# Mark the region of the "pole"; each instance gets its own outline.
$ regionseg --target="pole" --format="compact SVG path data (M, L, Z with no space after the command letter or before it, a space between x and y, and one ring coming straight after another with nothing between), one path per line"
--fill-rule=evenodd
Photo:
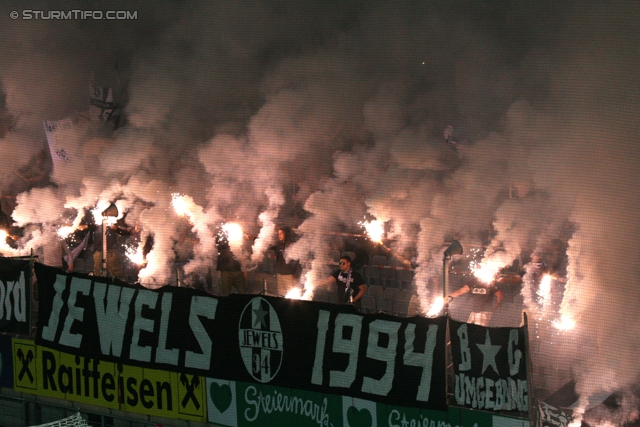
M28 313L29 325L28 324L30 336L34 337L35 336L33 328L33 317L35 301L34 294L35 296L34 288L33 283L34 285L34 251L31 247L30 252L29 269L30 279L29 283L30 291L30 299L31 297L30 306L30 313Z
M445 255L443 258L443 299L446 299L447 295L448 285L449 280L448 269L448 262L450 258Z
M102 221L103 237L103 242L102 259L102 263L101 276L106 277L107 265L106 261L107 255L107 232L106 219L104 216Z
M534 388L531 382L533 373L533 362L531 353L530 348L528 324L528 320L527 311L522 311L524 328L525 336L526 360L527 376L526 374L527 381L528 391L527 389L528 397L528 417L531 426L535 425L536 419L538 412L534 410L533 405L537 407L539 403L534 401L534 397L532 393Z
M448 261L451 260L453 255L458 255L463 253L463 248L457 240L453 240L450 246L444 251L443 258L443 299L446 299L447 295L448 287L449 283L448 265Z

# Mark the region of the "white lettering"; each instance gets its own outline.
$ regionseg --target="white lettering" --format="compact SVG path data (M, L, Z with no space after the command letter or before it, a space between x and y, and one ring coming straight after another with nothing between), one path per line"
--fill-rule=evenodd
M139 344L141 331L145 331L153 333L154 327L154 320L142 316L142 311L143 307L148 307L152 309L155 309L158 297L158 294L149 290L138 290L135 305L135 318L133 326L133 333L130 351L130 358L136 360L147 362L151 361L151 352L152 348L149 346L140 346Z
M492 389L494 385L494 381L489 378L485 378L485 405L486 409L492 409L496 406L493 400L493 394Z
M329 317L330 313L325 310L320 310L317 324L318 332L315 355L314 364L313 366L311 383L314 384L321 385L323 378L323 368L324 354L326 342L326 337L328 329Z
M368 358L381 361L386 363L386 371L379 381L366 376L363 380L362 391L368 393L386 396L392 388L395 366L395 360L398 342L398 333L401 323L377 319L370 323L369 330L368 344L366 354ZM381 333L388 336L388 342L386 346L382 347L378 345Z
M255 421L258 416L260 412L260 404L259 400L256 400L255 397L257 393L257 389L253 386L249 386L245 391L245 402L249 405L253 405L253 415L251 415L251 408L247 408L244 413L245 419L249 422Z
M494 410L517 410L523 412L528 412L528 390L527 381L523 380L514 381L513 378L493 380L489 378L473 378L462 374L455 374L455 388L454 393L457 405L467 405L473 408L483 409L483 408Z
M464 374L455 374L455 382L454 393L457 405L461 406L465 404L465 399Z
M5 300L6 299L8 294L2 282L0 282L0 319L4 317L5 317L5 310L1 302ZM10 313L7 313L7 319L10 318Z
M471 378L465 375L464 379L464 383L466 390L465 404L470 405L474 408L478 407L477 406L477 397L476 378Z
M6 289L2 283L0 283L0 319L12 320L12 316L19 322L26 322L26 296L25 292L26 288L24 275L21 271L19 279L17 282L8 282Z
M510 332L508 344L508 359L510 375L512 376L516 375L519 371L520 367L520 362L522 358L522 353L519 349L513 352L513 344L518 344L518 330L512 329Z
M12 312L11 300L10 295L13 289L14 283L12 282L8 282L7 285L6 291L7 292L3 292L2 299L4 301L5 319L10 321ZM4 287L3 286L3 291L4 291ZM1 315L0 318L2 317Z
M358 358L359 346L362 324L362 317L357 315L341 313L336 316L336 324L333 345L333 351L336 353L342 353L350 355L347 367L344 371L330 370L330 387L340 387L349 388L355 380ZM347 329L345 328L350 328L351 333L349 338L343 338Z
M178 365L179 353L179 349L167 349L166 346L168 332L168 328L172 299L172 293L163 293L161 296L161 318L159 334L159 340L158 347L156 351L155 361L159 363L165 363L174 365Z
M389 412L388 423L388 427L436 427L436 420L430 419L426 416L420 413L420 419L412 419L408 420L406 413L401 413L396 409L394 409ZM439 421L440 423L444 421ZM456 425L455 427L460 427Z
M273 395L263 395L262 391L258 391L255 386L249 386L245 392L245 402L251 406L245 409L244 416L246 421L253 422L257 419L261 411L266 414L279 413L288 413L303 416L312 420L322 427L329 427L333 425L327 412L328 402L327 397L323 398L321 405L309 399L305 400L292 395L285 395L276 390L273 390Z
M427 333L427 339L424 353L416 352L414 347L415 333L415 324L408 324L405 333L405 342L404 363L409 366L415 366L422 367L422 373L417 395L415 400L424 401L428 401L430 392L433 360L433 354L435 349L438 325L429 325Z
M505 391L503 387L503 381L506 386L506 384L505 380L500 379L495 382L495 401L494 408L497 412L498 411L503 409L505 405L504 393Z
M43 327L41 336L45 340L53 342L56 336L62 308L64 305L62 298L62 294L66 288L66 276L57 275L53 287L56 292L52 302L52 308L50 316L46 326Z
M202 351L201 353L187 351L185 358L185 366L207 370L210 369L212 348L212 341L199 318L201 316L207 319L215 319L218 300L213 298L201 296L193 296L190 307L189 324L197 340Z
M100 339L101 351L103 355L112 355L117 357L121 356L127 320L129 313L131 300L135 292L133 288L124 288L123 287L96 282L94 284L94 302Z
M476 379L476 391L478 406L479 409L483 409L485 405L485 392L484 390L485 386L485 382L484 378L481 377Z
M461 358L462 362L458 367L460 371L467 371L471 369L471 359L469 347L468 343L468 339L467 324L464 324L458 329L457 333L460 343Z
M26 308L26 279L24 273L20 273L20 277L18 282L14 284L13 291L13 307L15 319L19 322L26 322L26 315L27 317Z
M84 279L76 279L71 283L69 295L67 303L68 309L68 313L60 338L60 344L72 347L79 348L82 341L82 335L73 333L71 331L74 321L82 322L84 317L84 307L76 307L77 297L78 294L89 295L91 291L91 281Z

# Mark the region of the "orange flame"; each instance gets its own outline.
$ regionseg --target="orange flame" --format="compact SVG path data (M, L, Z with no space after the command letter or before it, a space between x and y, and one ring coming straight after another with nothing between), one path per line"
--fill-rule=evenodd
M437 297L432 305L426 315L426 317L433 317L438 315L442 310L444 306L444 298L442 297Z
M486 283L490 283L494 280L497 273L503 267L498 261L483 260L480 264L475 266L473 270L473 275L481 281Z

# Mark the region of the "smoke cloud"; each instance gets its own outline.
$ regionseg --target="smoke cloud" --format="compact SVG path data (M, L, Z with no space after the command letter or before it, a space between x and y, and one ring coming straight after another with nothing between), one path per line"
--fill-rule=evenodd
M19 252L51 245L53 231L115 201L127 224L141 227L140 246L152 234L155 243L138 278L145 286L161 286L172 280L175 261L184 261L188 280L201 280L217 256L214 236L221 224L235 221L255 238L241 262L252 269L276 239L275 226L295 227L299 238L286 255L302 261L307 288L329 273L328 252L337 241L330 232L363 232L356 224L367 216L385 222L389 243L396 252L415 258L417 289L424 313L441 294L442 255L445 243L457 238L465 247L485 245L485 260L503 265L548 249L555 239L566 239L569 276L560 306L551 314L532 318L534 360L545 386L551 388L573 376L583 398L605 391L631 390L640 373L637 361L640 329L636 312L640 302L640 242L638 166L640 162L640 87L636 82L640 69L640 6L634 2L534 3L345 2L329 5L296 1L269 3L245 1L231 3L110 2L107 9L137 11L137 20L83 20L9 19L10 10L60 10L59 3L4 2L0 9L0 151L0 202L17 227L23 227ZM123 115L118 127L89 120L88 112L89 84L111 88ZM70 160L63 162L50 153L43 122L72 119L75 145ZM188 195L191 217L178 216L172 205L172 194ZM562 314L576 321L575 329L558 332L549 322ZM452 125L454 145L445 142L443 131ZM2 245L3 255L16 254ZM79 3L68 9L87 8Z

